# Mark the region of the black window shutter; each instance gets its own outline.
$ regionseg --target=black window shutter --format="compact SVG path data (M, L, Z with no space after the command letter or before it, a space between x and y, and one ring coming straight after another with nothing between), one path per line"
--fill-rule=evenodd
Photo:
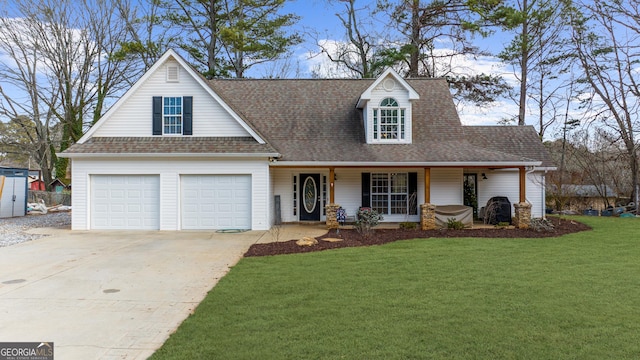
M192 122L192 110L193 96L184 96L183 99L183 135L193 135Z
M418 203L417 194L417 172L409 172L408 175L408 181L409 203L410 208L408 213L411 215L418 215L417 208Z
M362 178L362 202L361 206L364 207L369 207L371 206L370 199L370 173L363 173L361 174Z
M153 109L152 114L153 112L152 127L153 135L162 135L162 97L158 97L154 96L152 104L153 104Z

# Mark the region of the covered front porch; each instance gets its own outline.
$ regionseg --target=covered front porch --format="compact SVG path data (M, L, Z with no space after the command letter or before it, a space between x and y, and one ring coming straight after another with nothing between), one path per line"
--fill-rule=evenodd
M360 207L369 207L383 214L385 223L420 222L420 228L426 230L435 228L435 210L437 206L452 205L465 205L473 207L475 216L492 196L507 196L513 205L512 224L521 228L528 227L531 217L542 217L544 210L544 171L534 171L533 167L513 166L498 167L468 166L464 167L444 166L417 167L363 166L293 167L272 167L273 194L279 199L279 217L274 222L286 222L323 221L328 228L337 228L336 210L342 206L349 217L354 217ZM474 198L468 199L470 188Z

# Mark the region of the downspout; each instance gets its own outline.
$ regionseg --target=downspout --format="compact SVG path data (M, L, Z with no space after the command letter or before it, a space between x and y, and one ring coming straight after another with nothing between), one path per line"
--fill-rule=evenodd
M531 167L531 170L525 172L525 186L527 181L528 180L528 176L534 172L535 171L535 167ZM531 200L530 202L526 196L526 186L525 188L525 199L527 202L528 203L532 205ZM543 178L543 186L544 184L544 176ZM544 215L543 216L544 218Z
M542 176L542 187L543 191L541 193L541 198L542 196L541 202L544 206L543 205L542 218L545 219L546 219L546 175L548 171L546 170L545 170Z

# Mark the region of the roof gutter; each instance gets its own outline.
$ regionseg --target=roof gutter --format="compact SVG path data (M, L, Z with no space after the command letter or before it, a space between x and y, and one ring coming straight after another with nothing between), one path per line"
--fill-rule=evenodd
M282 156L278 153L61 153L56 156L63 158L68 158L72 159L77 158L147 158L152 157L175 158L193 157L198 158L216 157L221 158L254 158L258 157L275 158Z
M503 162L365 162L317 161L280 161L275 159L270 162L270 166L275 167L453 167L460 168L458 167L497 168L509 168L526 166L537 167L543 163L540 161L525 161L515 162L511 161Z

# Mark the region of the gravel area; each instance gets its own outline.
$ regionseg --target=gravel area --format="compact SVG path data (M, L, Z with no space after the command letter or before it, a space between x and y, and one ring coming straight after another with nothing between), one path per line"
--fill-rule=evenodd
M8 246L40 238L48 235L26 233L25 231L36 228L63 228L70 229L71 219L71 212L54 212L43 215L28 215L23 217L7 218L0 219L0 247Z

